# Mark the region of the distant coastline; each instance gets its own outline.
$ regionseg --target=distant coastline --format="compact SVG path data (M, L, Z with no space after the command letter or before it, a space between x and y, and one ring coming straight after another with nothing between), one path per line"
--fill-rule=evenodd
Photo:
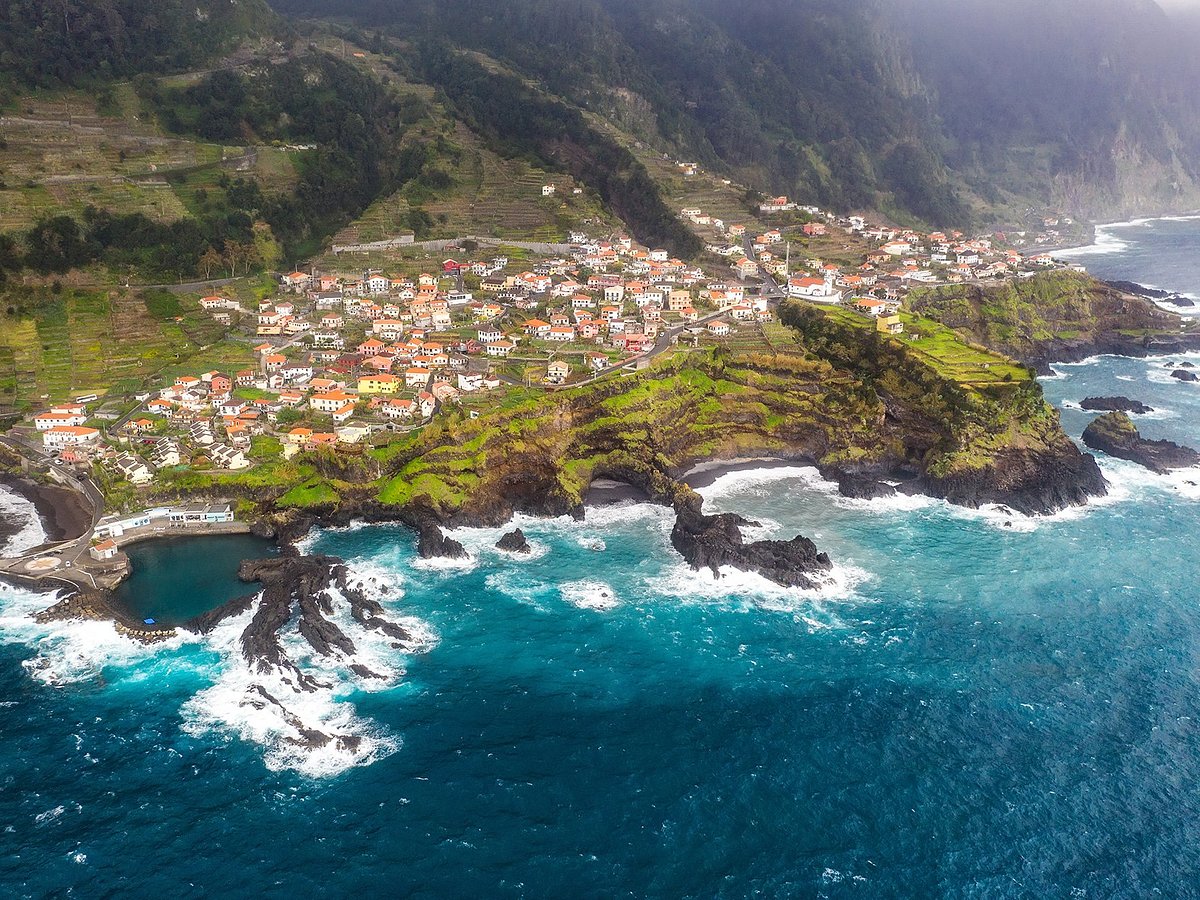
M1184 239L1200 220L1200 211L1182 214L1138 217L1127 220L1096 225L1093 242L1087 245L1054 250L1053 256L1083 265L1091 275L1120 290L1137 295L1163 308L1184 316L1200 315L1200 265L1194 262ZM1178 227L1171 229L1168 223L1191 223L1182 235ZM1131 233L1118 233L1125 229L1138 229Z
M1094 229L1093 244L1050 248L1049 252L1056 254L1098 255L1115 251L1101 249L1103 245L1098 242L1095 236L1107 229L1141 226L1152 222L1165 221L1185 221L1200 220L1200 210L1185 213L1141 216L1127 220L1095 224Z

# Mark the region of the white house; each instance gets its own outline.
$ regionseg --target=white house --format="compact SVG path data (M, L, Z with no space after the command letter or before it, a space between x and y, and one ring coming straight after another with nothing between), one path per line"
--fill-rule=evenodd
M800 277L789 279L788 286L788 297L806 299L815 302L833 304L839 303L843 297L842 292L835 289L829 281L819 278Z
M236 470L248 467L249 463L242 450L218 443L209 450L209 455L214 465L231 470Z
M44 446L51 448L84 445L97 441L101 435L98 429L84 426L65 426L56 426L42 432Z

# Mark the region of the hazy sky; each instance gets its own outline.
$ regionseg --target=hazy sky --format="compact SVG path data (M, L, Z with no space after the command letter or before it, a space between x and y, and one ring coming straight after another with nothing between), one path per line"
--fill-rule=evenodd
M1157 0L1158 4L1167 11L1178 9L1200 9L1200 0Z

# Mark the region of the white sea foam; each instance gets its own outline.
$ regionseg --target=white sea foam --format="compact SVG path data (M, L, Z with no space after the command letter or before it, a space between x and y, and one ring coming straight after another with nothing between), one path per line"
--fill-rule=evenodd
M42 827L53 823L63 815L66 809L63 804L35 815L34 819L35 825Z
M1109 496L1100 502L1117 503L1142 498L1149 492L1158 492L1178 495L1190 500L1200 500L1200 466L1179 469L1160 475L1134 462L1098 454L1097 458L1109 486Z
M891 515L906 514L929 509L940 505L945 502L920 494L905 494L899 492L890 496L867 499L849 498L838 495L833 501L838 507L879 515Z
M35 655L21 663L30 676L48 685L61 686L97 679L106 667L129 667L152 657L156 649L120 635L110 623L93 621L66 621L39 623L32 617L54 603L58 592L43 593L0 583L0 642L25 644L34 648ZM156 646L176 649L184 644L181 637Z
M297 631L295 622L285 627L279 640L286 654L317 688L304 690L288 670L251 668L241 653L240 638L255 609L222 623L206 638L208 645L223 655L214 684L186 702L182 709L184 731L192 735L219 734L253 742L264 746L264 759L269 769L290 769L311 777L330 777L355 766L368 765L398 750L401 740L373 721L360 717L347 698L359 691L375 691L394 687L404 675L404 654L426 650L438 641L435 633L427 625L410 617L388 616L410 631L412 638L397 648L394 638L354 626L347 599L336 589L330 591L332 613L329 617L354 643L354 653L319 656ZM306 730L333 737L322 746L308 746L302 737ZM370 573L355 573L350 579L352 585L361 577L370 591ZM396 594L376 594L381 603L396 598ZM354 669L358 666L379 677L372 677Z
M628 525L635 522L645 524L656 525L662 522L674 522L675 515L670 507L644 502L631 501L597 507L588 507L585 511L584 524L590 528L606 528L619 525ZM569 527L577 524L572 519L559 520Z
M559 591L563 600L579 608L600 611L610 610L618 606L620 601L614 589L609 585L603 582L595 580L582 580L559 584Z
M747 497L766 498L776 495L772 486L782 481L800 481L805 488L826 493L837 493L836 484L823 478L815 467L797 465L755 469L749 469L725 473L716 478L712 484L696 491L710 503L734 497Z
M1192 221L1200 219L1200 215L1181 215L1177 216L1143 217L1120 222L1102 224L1095 227L1095 235L1093 244L1075 248L1070 248L1054 251L1054 255L1066 258L1077 256L1102 255L1120 252L1128 247L1131 242L1124 240L1113 234L1113 230L1119 229L1152 227L1155 222L1169 222ZM1154 287L1144 283L1144 287Z
M485 578L485 582L489 589L496 591L512 598L523 604L543 612L549 611L546 605L539 599L548 592L549 587L546 583L528 578L518 573L506 571L492 573Z
M1110 255L1122 252L1131 246L1131 242L1123 239L1112 233L1111 229L1130 226L1138 223L1116 223L1109 225L1096 226L1093 244L1075 248L1071 248L1055 251L1053 255L1065 258Z
M535 539L527 538L530 548L530 553L515 553L499 549L495 545L504 535L518 528L527 531L532 528L545 527L547 523L564 523L573 521L566 517L550 520L537 519L519 513L507 524L497 527L463 527L452 529L444 529L444 533L461 544L473 560L522 560L527 561L539 558L551 551L548 545Z
M1131 412L1129 415L1134 418L1145 420L1165 420L1174 419L1179 417L1179 413L1172 409L1164 407L1154 407L1150 412L1144 413Z
M462 574L477 568L479 561L478 557L471 555L469 551L467 556L457 558L437 557L426 559L415 558L410 565L415 569L428 571L445 575L451 575Z
M840 495L834 482L824 479L814 467L787 467L758 470L746 470L723 476L703 491L707 499L752 498L769 498L778 495L773 486L779 482L795 478L802 482L803 488L827 495L836 507L876 516L902 516L934 513L966 521L976 522L1005 532L1026 533L1033 532L1041 526L1076 520L1097 507L1113 504L1129 498L1130 494L1120 489L1111 490L1107 496L1092 498L1084 505L1071 507L1046 515L1027 515L998 504L986 504L978 508L963 507L944 500L923 495L898 493L888 497L866 499L848 498ZM786 532L786 526L778 525L772 532ZM722 508L734 506L726 502Z
M844 601L857 597L856 588L871 577L868 572L852 564L836 564L830 572L813 576L819 584L813 588L783 587L758 574L747 572L728 566L720 567L720 578L715 578L709 570L697 571L680 561L666 567L661 573L645 578L643 582L652 593L686 602L725 603L732 601L741 609L763 608L789 612L811 608L816 601Z
M35 505L30 500L0 485L0 520L9 520L23 523L22 527L4 543L0 545L0 557L17 557L47 541L47 534Z
M401 741L370 720L359 717L349 699L355 692L389 689L402 681L407 655L428 650L439 638L427 624L388 606L403 597L402 577L386 569L369 565L351 571L348 582L385 606L387 618L406 629L411 637L402 643L380 632L363 629L353 622L348 600L336 589L331 590L332 621L354 641L354 653L319 657L299 634L294 619L281 632L281 643L289 658L319 686L314 691L299 690L289 670L256 671L248 665L241 650L241 636L258 606L223 622L207 635L180 634L168 641L149 646L120 635L110 623L69 621L38 623L31 616L54 602L55 596L0 584L0 642L31 645L36 655L22 663L30 676L47 684L62 686L92 680L109 671L129 681L149 678L146 662L170 657L189 644L218 654L215 668L205 661L198 672L214 681L181 707L182 729L191 735L218 734L262 744L266 764L273 769L291 769L314 778L334 775L352 766L366 765L397 750ZM308 747L299 739L301 728L352 739L346 743L333 740L321 747ZM269 702L262 692L270 694L278 703Z

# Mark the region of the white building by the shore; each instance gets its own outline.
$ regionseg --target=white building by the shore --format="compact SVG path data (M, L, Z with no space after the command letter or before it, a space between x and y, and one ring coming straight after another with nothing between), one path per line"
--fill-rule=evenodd
M93 538L101 540L121 537L132 530L153 525L172 526L225 523L235 521L231 505L226 504L193 504L177 507L158 507L131 514L115 514L102 518L94 530Z

